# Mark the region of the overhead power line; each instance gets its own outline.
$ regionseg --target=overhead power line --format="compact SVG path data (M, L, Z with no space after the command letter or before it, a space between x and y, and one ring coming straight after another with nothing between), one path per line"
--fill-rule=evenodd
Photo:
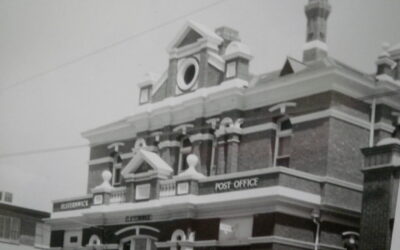
M139 32L120 40L116 41L112 43L75 58L60 64L38 73L32 75L24 79L15 82L3 88L0 88L0 94L8 90L16 87L22 85L26 84L31 81L39 78L53 72L82 61L89 57L93 56L120 45L144 35L154 31L195 14L199 13L225 2L229 0L220 0L213 3L200 8L196 9L177 17L173 18L162 23L145 30Z
M64 151L76 149L80 148L87 147L90 145L88 144L81 144L79 145L73 145L56 147L39 149L24 151L12 153L4 154L0 154L0 158L7 158L11 157L24 156L38 154L47 153L51 152Z
M78 145L74 145L57 147L41 149L25 151L18 152L5 154L0 154L0 159L5 158L16 157L30 155L48 153L52 152L72 150L74 149L88 147L91 145L89 144L80 144ZM307 112L312 112L321 111L327 108L326 106L319 105L321 106L314 106L311 108L306 108L297 110L293 112L287 112L289 116L305 114ZM356 99L363 101L369 100L369 99L379 97L391 96L400 94L400 91L390 91L362 97ZM257 121L262 121L269 118L273 118L277 115L272 114L271 115L267 115L255 118L245 118L243 119L245 123ZM195 129L205 129L211 126L196 126ZM163 132L163 135L171 135L177 132ZM141 138L149 138L154 136L148 135L150 136L144 136ZM342 105L344 104L339 104Z

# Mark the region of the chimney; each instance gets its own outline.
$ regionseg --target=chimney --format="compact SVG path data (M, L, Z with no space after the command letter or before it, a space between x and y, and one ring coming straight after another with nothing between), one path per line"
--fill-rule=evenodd
M231 42L236 41L240 41L239 32L236 30L229 27L224 26L217 28L214 32L224 40L220 48L220 54L224 54L226 49Z
M400 43L398 44L393 46L388 50L388 54L389 52L391 58L396 64L395 68L393 70L392 75L395 80L400 80Z
M387 250L391 249L390 245L393 240L398 240L398 233L394 227L394 223L395 215L399 213L399 205L397 200L399 183L400 155L400 140L395 138L386 138L378 142L377 146L361 149L364 156L364 165L362 169L364 176L362 207L362 212L360 232L360 244L359 249L366 250ZM392 235L397 236L392 239Z
M320 60L327 56L327 47L326 43L327 35L327 20L331 11L331 7L328 0L309 0L308 4L305 7L305 12L307 19L307 32L306 43L303 49L303 62L310 62Z
M394 70L397 64L396 63L391 57L389 53L389 49L390 45L386 43L382 44L383 51L378 57L377 62L376 60L377 69L376 78L381 81L393 81L393 76Z

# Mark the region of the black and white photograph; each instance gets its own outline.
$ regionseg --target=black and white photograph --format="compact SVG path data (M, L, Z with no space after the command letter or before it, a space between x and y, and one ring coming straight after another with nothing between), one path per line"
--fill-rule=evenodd
M0 250L400 250L400 1L396 0L21 0L0 0Z

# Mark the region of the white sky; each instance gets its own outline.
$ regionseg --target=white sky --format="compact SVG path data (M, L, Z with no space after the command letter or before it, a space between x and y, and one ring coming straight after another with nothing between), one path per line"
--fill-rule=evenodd
M137 100L136 83L141 80L146 72L152 71L161 74L168 64L168 56L165 49L183 25L187 17L83 60L29 81L25 84L0 92L0 155L38 149L87 143L80 137L81 132L121 118L134 113ZM108 45L215 2L215 0L134 0L119 1L99 0L71 0L65 1L43 0L0 0L0 90L15 83ZM229 0L189 17L213 29L225 25L238 29L242 40L249 45L255 57L251 67L252 72L260 73L280 68L288 54L301 60L301 50L304 43L306 22L304 12L305 0ZM51 210L51 200L85 194L89 152L87 147L65 151L14 157L0 158L0 190L10 191L14 193L15 204L38 209ZM331 55L356 68L372 74L375 69L374 62L383 42L395 43L400 42L399 21L400 0L331 0L333 10L328 23L328 44Z

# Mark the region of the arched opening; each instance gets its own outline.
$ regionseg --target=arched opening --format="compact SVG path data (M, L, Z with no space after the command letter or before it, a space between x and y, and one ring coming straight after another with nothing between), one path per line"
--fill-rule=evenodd
M94 234L94 235L91 236L88 243L88 246L97 246L101 245L101 241L99 237L100 236L98 236Z
M189 154L192 153L193 150L192 143L189 138L188 136L183 136L180 140L181 145L180 148L179 162L178 173L179 173L187 169L188 167L188 165L186 159Z
M138 235L140 236L134 236L123 239L121 241L119 250L155 250L157 249L155 243L156 239L152 237L148 236L142 236Z

